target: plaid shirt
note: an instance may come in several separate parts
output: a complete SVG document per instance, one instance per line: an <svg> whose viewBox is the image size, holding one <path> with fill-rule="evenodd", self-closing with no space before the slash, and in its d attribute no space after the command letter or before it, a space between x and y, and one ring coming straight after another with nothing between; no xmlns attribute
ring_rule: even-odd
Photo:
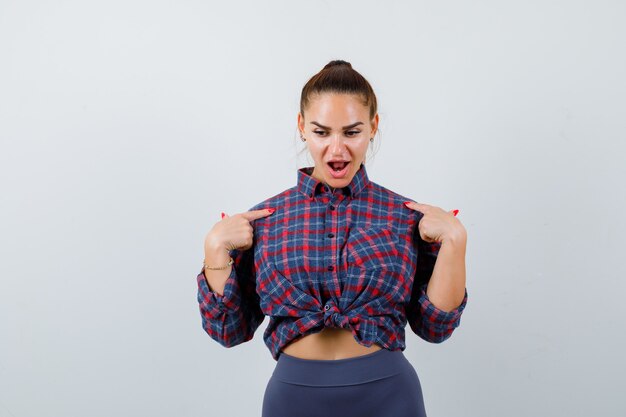
<svg viewBox="0 0 626 417"><path fill-rule="evenodd" d="M349 185L343 188L333 189L310 175L314 167L298 168L296 185L254 206L250 210L274 207L276 211L270 215L253 221L253 246L247 250L234 249L230 253L235 261L221 296L211 290L202 272L197 275L199 305L203 328L210 337L228 348L250 340L267 314L270 318L263 337L274 359L278 360L282 348L298 337L317 332L328 326L350 329L357 343L368 347L374 343L391 350L405 350L405 329L407 321L415 334L429 342L440 343L450 337L454 329L460 325L460 318L467 301L467 288L462 303L453 311L440 310L429 301L426 290L441 244L424 242L420 237L417 226L422 214L405 206L403 202L409 199L370 181L363 163Z"/></svg>

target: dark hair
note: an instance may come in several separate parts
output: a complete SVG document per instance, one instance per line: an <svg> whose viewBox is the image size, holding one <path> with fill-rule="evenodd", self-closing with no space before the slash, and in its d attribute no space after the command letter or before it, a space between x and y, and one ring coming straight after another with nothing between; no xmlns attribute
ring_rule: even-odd
<svg viewBox="0 0 626 417"><path fill-rule="evenodd" d="M326 64L322 70L309 79L301 91L300 112L304 117L304 111L308 106L312 98L317 95L324 93L341 93L354 94L361 97L363 104L369 108L369 117L371 122L377 112L377 101L376 96L370 84L360 73L353 69L350 63L342 60L334 60Z"/></svg>

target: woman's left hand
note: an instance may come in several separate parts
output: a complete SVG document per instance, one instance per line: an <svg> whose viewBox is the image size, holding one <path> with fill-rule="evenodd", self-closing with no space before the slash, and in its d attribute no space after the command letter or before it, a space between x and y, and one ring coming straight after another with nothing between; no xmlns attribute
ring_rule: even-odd
<svg viewBox="0 0 626 417"><path fill-rule="evenodd" d="M410 201L412 202L405 202L405 206L423 214L418 224L420 236L425 242L438 242L442 243L447 240L453 240L466 239L466 230L460 221L455 217L454 210L446 211L439 207Z"/></svg>

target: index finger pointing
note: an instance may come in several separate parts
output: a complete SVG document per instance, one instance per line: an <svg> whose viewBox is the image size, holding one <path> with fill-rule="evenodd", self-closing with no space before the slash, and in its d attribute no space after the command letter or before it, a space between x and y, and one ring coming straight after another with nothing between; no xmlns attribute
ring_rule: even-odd
<svg viewBox="0 0 626 417"><path fill-rule="evenodd" d="M268 208L270 209L264 209L252 210L245 212L241 213L241 214L246 220L251 221L260 218L265 217L271 214L276 210L272 208Z"/></svg>

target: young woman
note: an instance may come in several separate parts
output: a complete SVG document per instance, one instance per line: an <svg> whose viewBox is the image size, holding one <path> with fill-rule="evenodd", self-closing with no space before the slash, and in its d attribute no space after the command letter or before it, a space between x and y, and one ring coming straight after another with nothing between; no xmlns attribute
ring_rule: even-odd
<svg viewBox="0 0 626 417"><path fill-rule="evenodd" d="M221 218L206 235L204 267L197 277L199 302L203 328L209 336L227 348L250 340L266 315L271 317L263 337L277 365L265 389L262 417L330 417L339 416L414 417L426 415L420 382L416 371L404 355L406 323L421 339L438 344L451 336L466 305L465 266L466 231L453 210L449 212L435 206L414 202L370 180L364 165L368 148L378 129L377 100L369 83L347 61L332 61L308 81L302 90L298 128L315 165L298 169L295 185L241 213Z"/></svg>

